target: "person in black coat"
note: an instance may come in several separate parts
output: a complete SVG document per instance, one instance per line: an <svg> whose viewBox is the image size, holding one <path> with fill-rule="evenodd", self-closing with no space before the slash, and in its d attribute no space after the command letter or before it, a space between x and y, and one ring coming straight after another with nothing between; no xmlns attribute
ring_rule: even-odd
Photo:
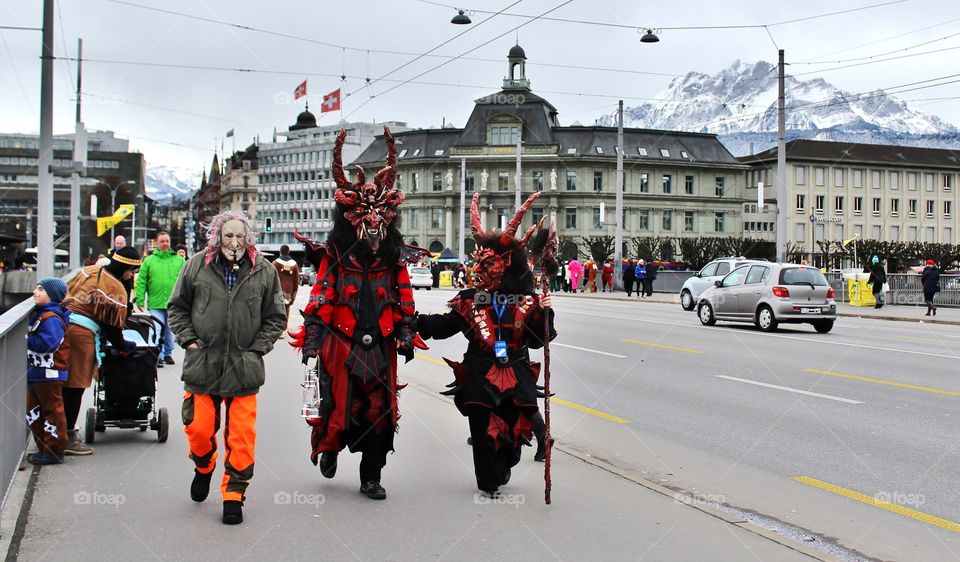
<svg viewBox="0 0 960 562"><path fill-rule="evenodd" d="M652 297L653 291L652 292L653 284L656 279L659 266L651 260L647 262L645 271L646 275L644 282L644 288L648 297Z"/></svg>
<svg viewBox="0 0 960 562"><path fill-rule="evenodd" d="M887 280L886 274L883 266L880 262L878 256L874 255L871 261L871 265L866 269L870 274L868 281L872 291L875 301L875 308L880 309L883 305L882 289Z"/></svg>
<svg viewBox="0 0 960 562"><path fill-rule="evenodd" d="M434 262L431 266L430 270L432 279L432 288L439 288L439 284L441 268L440 263Z"/></svg>
<svg viewBox="0 0 960 562"><path fill-rule="evenodd" d="M624 286L627 296L631 296L633 287L636 280L635 265L632 260L624 260L624 264L623 275L622 275ZM638 293L640 292L640 288L638 286Z"/></svg>
<svg viewBox="0 0 960 562"><path fill-rule="evenodd" d="M921 277L925 302L927 306L926 316L935 315L937 308L933 303L934 295L941 290L939 283L940 273L933 260L927 259L925 267L922 272Z"/></svg>

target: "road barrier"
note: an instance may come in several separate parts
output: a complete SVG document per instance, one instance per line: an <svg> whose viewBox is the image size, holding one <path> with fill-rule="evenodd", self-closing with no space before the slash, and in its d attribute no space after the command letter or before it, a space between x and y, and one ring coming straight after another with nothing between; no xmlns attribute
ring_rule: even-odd
<svg viewBox="0 0 960 562"><path fill-rule="evenodd" d="M888 273L887 277L890 291L885 298L885 303L890 304L910 306L924 306L923 290L919 274L909 273ZM934 298L934 302L937 306L952 307L960 307L960 275L941 275L940 280L941 291ZM825 274L828 281L835 291L837 302L849 302L847 280L842 278L841 273L837 272L830 272Z"/></svg>

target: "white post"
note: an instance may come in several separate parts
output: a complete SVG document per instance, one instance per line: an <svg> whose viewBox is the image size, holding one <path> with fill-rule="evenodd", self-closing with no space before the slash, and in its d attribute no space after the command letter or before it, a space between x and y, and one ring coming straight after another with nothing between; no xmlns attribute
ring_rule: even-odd
<svg viewBox="0 0 960 562"><path fill-rule="evenodd" d="M44 0L43 7L41 78L40 138L37 170L38 178L37 223L38 227L37 238L37 271L38 279L53 276L54 257L53 238L53 205L54 201L53 178L51 168L53 161L53 98L54 76L53 70L54 44L54 0Z"/></svg>
<svg viewBox="0 0 960 562"><path fill-rule="evenodd" d="M623 187L624 182L623 159L623 100L619 100L618 105L618 125L615 197L615 226L614 276L613 283L614 290L622 290L622 272L623 206Z"/></svg>
<svg viewBox="0 0 960 562"><path fill-rule="evenodd" d="M72 271L79 268L81 263L80 232L80 217L81 213L80 204L80 170L76 168L71 176L69 239L69 266ZM78 39L78 62L76 116L76 126L73 156L73 166L86 165L86 134L81 118L81 79L82 39Z"/></svg>
<svg viewBox="0 0 960 562"><path fill-rule="evenodd" d="M461 182L460 199L459 226L458 249L458 255L459 259L464 260L466 256L465 251L465 209L465 189L466 167L466 158L462 158L461 163Z"/></svg>
<svg viewBox="0 0 960 562"><path fill-rule="evenodd" d="M777 202L776 247L778 261L787 262L786 250L788 233L787 218L789 200L787 184L785 137L785 127L784 58L784 50L779 49L778 100L778 122L777 183Z"/></svg>

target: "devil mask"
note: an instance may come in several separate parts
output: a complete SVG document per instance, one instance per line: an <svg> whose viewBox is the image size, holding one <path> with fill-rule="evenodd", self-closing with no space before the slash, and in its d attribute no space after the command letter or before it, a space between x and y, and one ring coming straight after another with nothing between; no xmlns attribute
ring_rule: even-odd
<svg viewBox="0 0 960 562"><path fill-rule="evenodd" d="M471 206L471 228L477 247L472 256L475 262L473 273L473 283L475 288L488 292L498 291L503 283L505 275L518 273L510 270L516 259L525 266L526 258L524 254L524 247L534 232L535 226L530 227L518 241L515 236L525 214L540 195L540 192L534 192L517 211L510 220L502 233L495 230L486 233L483 228L478 210L480 193L474 193ZM525 272L529 274L528 268L524 267Z"/></svg>
<svg viewBox="0 0 960 562"><path fill-rule="evenodd" d="M394 187L397 174L397 159L394 138L387 126L384 126L384 137L387 147L387 156L386 165L375 175L373 183L366 182L365 173L362 167L356 166L356 181L351 184L345 177L342 164L342 149L346 136L346 131L341 130L337 137L334 149L333 176L338 186L335 192L335 201L341 209L344 217L355 228L358 240L364 240L373 252L377 251L387 234L387 230L397 216L397 208L404 200L404 195L401 190Z"/></svg>

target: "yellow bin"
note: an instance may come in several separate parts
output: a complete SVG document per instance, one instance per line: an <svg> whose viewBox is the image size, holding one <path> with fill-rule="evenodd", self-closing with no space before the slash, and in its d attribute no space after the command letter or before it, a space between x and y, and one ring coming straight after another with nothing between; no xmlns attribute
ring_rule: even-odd
<svg viewBox="0 0 960 562"><path fill-rule="evenodd" d="M847 289L849 297L849 303L851 306L870 307L874 306L876 302L872 292L872 287L866 282L869 278L869 274L865 273L853 273L855 274L844 275L848 284Z"/></svg>
<svg viewBox="0 0 960 562"><path fill-rule="evenodd" d="M439 277L439 287L452 287L452 278L453 272L448 270L446 271L441 271Z"/></svg>

